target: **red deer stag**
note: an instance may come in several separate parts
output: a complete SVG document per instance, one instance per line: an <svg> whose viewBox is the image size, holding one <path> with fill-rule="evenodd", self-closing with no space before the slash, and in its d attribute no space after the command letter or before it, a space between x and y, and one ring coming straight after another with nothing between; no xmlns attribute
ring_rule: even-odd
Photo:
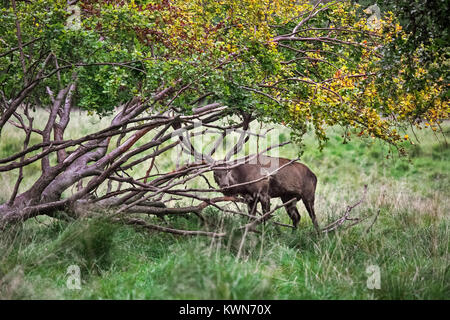
<svg viewBox="0 0 450 320"><path fill-rule="evenodd" d="M270 211L270 199L278 197L285 203L294 198L297 199L285 206L286 210L292 221L294 228L296 228L299 222L301 217L296 207L297 201L302 200L311 218L315 228L319 232L319 227L316 218L314 208L315 192L317 180L316 176L306 165L283 158L277 158L265 156L259 156L257 160L250 161L255 163L245 163L229 169L223 168L216 168L214 171L214 178L217 184L223 189L222 193L227 196L242 195L247 201L249 211L250 213L259 201L262 207L263 213Z"/></svg>

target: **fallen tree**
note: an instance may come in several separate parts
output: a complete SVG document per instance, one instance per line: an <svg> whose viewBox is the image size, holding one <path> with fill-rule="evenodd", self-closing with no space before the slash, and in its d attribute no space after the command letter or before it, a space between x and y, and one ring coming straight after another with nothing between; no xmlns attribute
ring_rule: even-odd
<svg viewBox="0 0 450 320"><path fill-rule="evenodd" d="M402 152L401 143L409 138L396 131L400 125L434 126L449 114L440 86L425 82L426 88L407 101L403 98L406 88L385 86L381 78L391 76L401 83L403 74L387 75L382 67L383 47L401 32L392 16L386 16L377 29L368 26L362 8L353 9L346 1L317 2L267 1L139 1L75 1L78 9L72 12L65 1L13 1L3 6L1 40L6 46L0 53L1 100L0 139L4 142L5 130L23 130L23 149L0 159L0 172L18 172L12 192L0 206L0 226L18 223L39 215L58 216L60 210L75 218L91 211L111 210L122 217L137 213L159 216L193 213L200 217L204 207L212 206L223 212L232 212L217 203L246 199L207 196L220 190L212 186L205 175L217 168L226 168L255 159L250 156L239 156L244 144L258 145L257 153L281 146L280 141L261 149L257 143L266 137L251 131L252 121L282 124L292 129L293 142L299 145L308 128L314 129L320 145L326 140L325 126L340 125L346 129L345 138L370 137L382 139ZM85 135L67 137L65 133L70 123L72 111L79 108L102 115L110 115L110 124ZM188 154L189 160L166 172L159 171L157 165L168 152ZM40 176L27 188L23 188L24 168L40 163ZM167 227L147 225L155 230L185 234L221 235L200 231L176 231ZM233 134L238 137L222 158L216 156L224 141ZM45 123L36 124L33 117L35 108L48 113ZM198 146L198 138L210 135L216 139L207 146ZM209 187L189 189L186 184L202 179ZM147 165L144 176L136 176L133 168ZM141 220L129 217L126 223L144 225ZM183 206L169 207L175 198ZM71 24L76 17L80 24Z"/></svg>

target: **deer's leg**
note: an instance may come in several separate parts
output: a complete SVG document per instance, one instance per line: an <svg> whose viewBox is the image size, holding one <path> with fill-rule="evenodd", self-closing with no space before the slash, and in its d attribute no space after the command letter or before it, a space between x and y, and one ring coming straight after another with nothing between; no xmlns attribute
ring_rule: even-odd
<svg viewBox="0 0 450 320"><path fill-rule="evenodd" d="M246 201L248 209L248 214L252 215L256 215L257 210L258 196L259 195L249 196L250 195L246 196Z"/></svg>
<svg viewBox="0 0 450 320"><path fill-rule="evenodd" d="M285 208L288 214L292 221L294 228L298 228L297 227L301 219L301 217L296 207L297 201L294 201L289 204L285 206ZM280 197L284 203L292 199L291 197L287 196Z"/></svg>
<svg viewBox="0 0 450 320"><path fill-rule="evenodd" d="M318 234L320 234L320 229L315 215L314 206L314 198L310 199L302 199L305 206L307 210L315 228Z"/></svg>
<svg viewBox="0 0 450 320"><path fill-rule="evenodd" d="M258 194L259 202L261 203L263 214L264 214L270 211L270 197L267 193L261 194L262 193ZM266 221L268 218L267 216L267 218Z"/></svg>
<svg viewBox="0 0 450 320"><path fill-rule="evenodd" d="M292 203L292 207L290 209L291 214L290 214L293 224L293 225L296 229L300 221L301 217L299 212L294 203Z"/></svg>

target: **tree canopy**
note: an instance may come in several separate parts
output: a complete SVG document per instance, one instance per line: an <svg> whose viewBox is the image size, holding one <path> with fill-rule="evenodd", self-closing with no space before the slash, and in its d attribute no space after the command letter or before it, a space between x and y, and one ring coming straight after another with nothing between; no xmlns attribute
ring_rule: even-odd
<svg viewBox="0 0 450 320"><path fill-rule="evenodd" d="M403 122L417 122L425 118L425 124L433 124L449 112L442 94L445 84L432 78L433 70L421 68L420 46L413 55L405 56L400 52L386 57L384 49L396 39L410 40L391 12L385 13L378 29L373 29L367 23L368 16L360 5L344 1L319 2L279 0L275 1L234 0L214 1L167 1L78 1L79 19L76 10L68 10L66 0L48 1L17 1L2 8L2 29L0 36L4 45L0 54L2 92L7 102L16 97L28 86L33 85L33 98L41 105L49 105L45 88L59 88L76 79L77 85L76 95L77 105L92 112L109 113L116 106L134 97L149 99L162 88L181 89L171 101L162 103L161 108L172 107L188 115L198 100L220 102L234 110L250 112L263 119L287 125L301 136L309 125L313 126L319 140L326 139L325 126L337 124L351 128L359 135L370 135L395 144L403 139L395 127ZM405 85L411 75L420 81L421 87L414 90ZM396 69L386 67L386 61L395 60ZM413 73L407 71L413 61Z"/></svg>

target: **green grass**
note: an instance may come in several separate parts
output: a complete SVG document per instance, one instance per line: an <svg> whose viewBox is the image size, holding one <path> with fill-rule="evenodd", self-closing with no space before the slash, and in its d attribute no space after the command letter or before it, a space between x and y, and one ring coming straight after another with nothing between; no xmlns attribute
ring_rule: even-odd
<svg viewBox="0 0 450 320"><path fill-rule="evenodd" d="M330 139L322 152L318 151L311 135L306 138L307 147L302 159L318 176L316 207L319 223L323 226L341 216L348 204L354 203L361 198L364 185L368 185L367 199L350 213L354 217L368 217L365 221L352 228L317 236L302 204L297 205L303 218L295 231L268 223L258 227L259 234L251 233L247 236L240 259L236 257L243 235L237 228L247 221L242 217L221 215L211 208L204 211L210 227L204 227L195 216L168 218L168 224L173 227L188 229L226 230L229 234L221 240L202 237L183 237L137 229L133 227L114 224L103 218L86 218L73 222L60 221L41 216L0 234L0 298L11 299L446 299L450 298L449 211L450 172L449 168L450 150L440 135L438 141L431 131L417 133L421 144L407 145L409 157L401 158L389 152L389 146L372 140L354 140L344 145L339 129L330 130ZM65 286L68 276L66 272L69 265L79 265L81 272L81 290L70 290ZM381 290L368 289L366 268L371 265L379 265L381 276ZM290 223L283 208L277 212L274 219L283 223ZM299 150L285 146L280 155L293 158ZM15 144L11 142L2 146L2 156L9 153ZM371 228L366 232L378 211L379 216ZM444 126L447 139L450 126L447 122ZM3 184L12 176L3 176Z"/></svg>

